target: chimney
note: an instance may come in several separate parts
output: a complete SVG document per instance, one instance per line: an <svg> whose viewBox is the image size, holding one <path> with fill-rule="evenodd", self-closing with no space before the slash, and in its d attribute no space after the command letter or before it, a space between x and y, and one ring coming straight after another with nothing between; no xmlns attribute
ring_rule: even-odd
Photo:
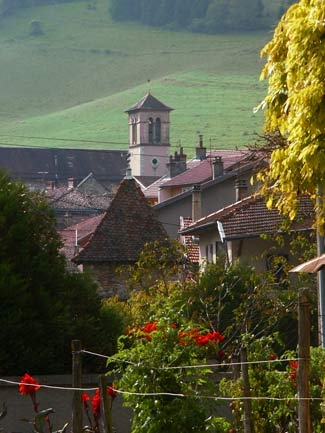
<svg viewBox="0 0 325 433"><path fill-rule="evenodd" d="M200 146L196 147L196 159L202 160L206 159L206 149L203 145L203 136L201 133L199 136L199 145Z"/></svg>
<svg viewBox="0 0 325 433"><path fill-rule="evenodd" d="M47 181L46 184L46 190L49 191L55 189L55 182L53 181Z"/></svg>
<svg viewBox="0 0 325 433"><path fill-rule="evenodd" d="M197 184L193 186L192 195L192 220L193 222L196 221L201 218L201 186L198 184Z"/></svg>
<svg viewBox="0 0 325 433"><path fill-rule="evenodd" d="M187 155L183 154L183 149L181 146L180 151L179 155L177 151L176 151L174 155L174 157L170 156L169 163L167 163L169 177L171 178L185 171L186 171L186 163Z"/></svg>
<svg viewBox="0 0 325 433"><path fill-rule="evenodd" d="M221 156L217 156L214 158L213 165L213 179L223 175L224 173L224 167L223 163L222 158Z"/></svg>
<svg viewBox="0 0 325 433"><path fill-rule="evenodd" d="M248 191L247 181L244 179L236 179L235 184L236 201L239 201L246 197L247 197Z"/></svg>
<svg viewBox="0 0 325 433"><path fill-rule="evenodd" d="M68 189L73 189L75 185L75 179L73 178L68 178Z"/></svg>

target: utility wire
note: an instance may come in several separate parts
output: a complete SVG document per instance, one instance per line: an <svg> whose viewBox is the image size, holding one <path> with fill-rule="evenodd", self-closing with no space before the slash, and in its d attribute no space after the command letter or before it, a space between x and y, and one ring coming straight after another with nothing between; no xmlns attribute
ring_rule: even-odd
<svg viewBox="0 0 325 433"><path fill-rule="evenodd" d="M125 391L111 387L117 394L126 395L149 396L171 396L185 398L192 398L194 397L202 399L209 399L225 401L244 400L257 400L288 401L288 400L295 401L303 400L310 401L323 401L323 398L320 397L300 398L298 396L290 397L284 397L282 398L278 397L256 396L244 397L246 396L236 397L227 397L212 395L198 395L178 393L164 392L133 392ZM56 386L40 384L33 384L2 379L0 377L0 382L5 384L18 385L25 385L44 388L57 390L72 391L82 391L80 392L96 391L99 387L80 388L70 387Z"/></svg>

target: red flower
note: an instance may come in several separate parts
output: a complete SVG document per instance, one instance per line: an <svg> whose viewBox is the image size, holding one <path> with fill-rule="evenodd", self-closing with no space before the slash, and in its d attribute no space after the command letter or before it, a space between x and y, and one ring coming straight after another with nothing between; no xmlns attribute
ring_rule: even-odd
<svg viewBox="0 0 325 433"><path fill-rule="evenodd" d="M36 391L40 389L40 383L27 373L25 373L21 379L21 381L19 385L19 392L23 395L27 395L35 393Z"/></svg>
<svg viewBox="0 0 325 433"><path fill-rule="evenodd" d="M298 362L299 361L289 361L289 364L292 370L297 370L299 365Z"/></svg>
<svg viewBox="0 0 325 433"><path fill-rule="evenodd" d="M289 376L292 381L293 386L297 387L296 377L297 379L297 373L298 365L299 367L298 361L289 361L289 365L291 369L290 375Z"/></svg>
<svg viewBox="0 0 325 433"><path fill-rule="evenodd" d="M95 416L99 416L100 414L100 389L97 389L92 399L92 404L93 412ZM111 396L112 400L113 399L116 397L117 393L111 386L108 386L107 389L107 394Z"/></svg>
<svg viewBox="0 0 325 433"><path fill-rule="evenodd" d="M101 390L97 389L92 399L92 405L93 411L95 416L99 416L100 414L100 391Z"/></svg>
<svg viewBox="0 0 325 433"><path fill-rule="evenodd" d="M150 322L146 324L142 329L143 332L146 333L150 333L158 329L156 322Z"/></svg>
<svg viewBox="0 0 325 433"><path fill-rule="evenodd" d="M220 342L224 340L224 336L218 332L216 331L212 332L210 332L204 335L200 334L197 335L193 337L198 346L202 347L206 345L210 342Z"/></svg>
<svg viewBox="0 0 325 433"><path fill-rule="evenodd" d="M83 393L81 397L82 398L82 402L85 404L90 400L90 396L86 393Z"/></svg>

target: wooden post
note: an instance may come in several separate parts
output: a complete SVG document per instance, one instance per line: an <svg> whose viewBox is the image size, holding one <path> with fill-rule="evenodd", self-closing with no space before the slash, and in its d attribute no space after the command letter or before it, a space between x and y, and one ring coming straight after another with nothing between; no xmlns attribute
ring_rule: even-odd
<svg viewBox="0 0 325 433"><path fill-rule="evenodd" d="M82 369L81 346L81 340L73 340L71 344L72 354L72 388L82 388ZM81 397L81 390L73 390L72 425L72 433L82 433L83 427L82 400Z"/></svg>
<svg viewBox="0 0 325 433"><path fill-rule="evenodd" d="M299 429L299 433L311 433L310 419L309 380L310 358L310 306L308 293L307 289L300 289L299 292L298 317L298 356L299 360L298 369L298 407Z"/></svg>
<svg viewBox="0 0 325 433"><path fill-rule="evenodd" d="M244 402L244 433L253 433L253 425L252 414L251 403L250 396L251 398L250 387L249 376L248 372L247 353L247 348L244 346L241 350L242 376L243 389L244 399L243 404Z"/></svg>
<svg viewBox="0 0 325 433"><path fill-rule="evenodd" d="M100 404L101 412L101 420L103 429L103 433L113 433L112 426L111 401L111 397L108 395L107 390L107 378L105 375L101 375L100 378L100 384L99 384L101 400Z"/></svg>

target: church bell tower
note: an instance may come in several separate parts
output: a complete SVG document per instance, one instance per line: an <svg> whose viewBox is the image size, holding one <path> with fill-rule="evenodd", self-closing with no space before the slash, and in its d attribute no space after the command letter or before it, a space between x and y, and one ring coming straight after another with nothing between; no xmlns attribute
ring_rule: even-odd
<svg viewBox="0 0 325 433"><path fill-rule="evenodd" d="M126 111L128 114L130 164L133 176L138 176L161 177L167 173L167 164L169 160L170 149L169 134L170 123L169 116L172 109L161 102L148 92L142 99Z"/></svg>

